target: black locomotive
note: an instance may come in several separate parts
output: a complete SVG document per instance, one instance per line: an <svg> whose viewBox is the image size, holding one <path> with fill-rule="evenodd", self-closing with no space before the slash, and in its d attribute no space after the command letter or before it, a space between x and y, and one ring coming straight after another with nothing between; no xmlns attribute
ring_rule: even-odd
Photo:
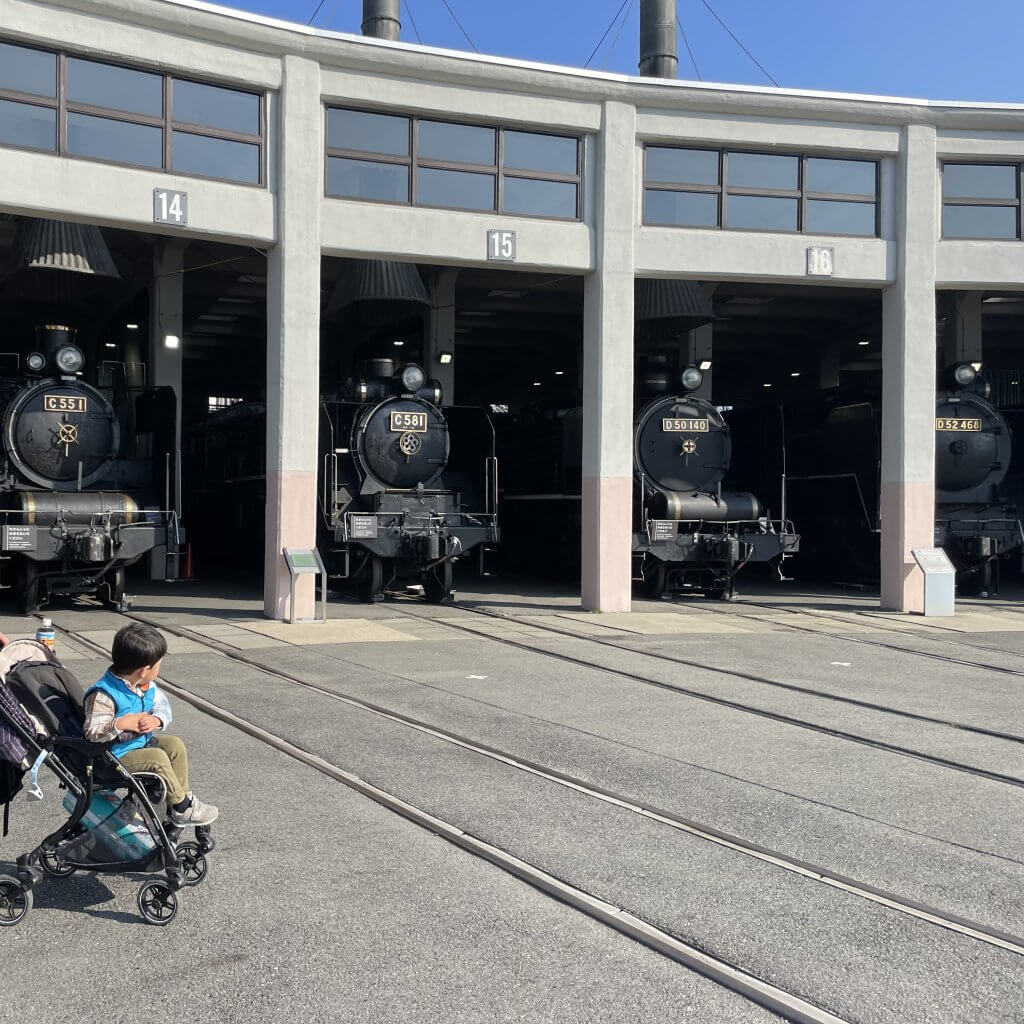
<svg viewBox="0 0 1024 1024"><path fill-rule="evenodd" d="M159 545L176 552L179 540L177 516L156 502L164 460L159 456L173 449L173 439L164 444L169 429L172 436L176 404L170 389L151 389L133 393L126 386L101 390L80 379L86 357L75 344L72 328L49 325L36 331L38 350L29 354L19 372L0 378L0 405L3 435L0 456L0 510L3 586L16 588L27 612L34 611L53 594L96 594L113 607L122 607L125 600L125 570Z"/></svg>
<svg viewBox="0 0 1024 1024"><path fill-rule="evenodd" d="M783 558L799 549L799 538L790 522L783 519L773 520L754 493L722 489L732 464L732 439L729 425L715 405L693 394L704 383L700 369L690 366L679 375L683 394L656 397L639 411L634 422L634 472L637 494L633 541L634 564L647 596L658 598L669 590L697 590L712 598L730 600L734 594L734 577L748 562L764 562L780 566Z"/></svg>
<svg viewBox="0 0 1024 1024"><path fill-rule="evenodd" d="M659 598L667 591L696 591L716 599L732 599L736 574L751 561L779 564L799 547L799 538L788 520L774 519L752 492L725 489L733 463L731 430L721 411L693 393L704 383L700 369L689 366L677 375L658 359L644 360L637 372L637 408L633 430L634 507L632 546L633 574L647 596ZM504 480L502 513L508 537L530 536L536 549L552 553L546 567L579 577L581 513L581 411L577 410L537 411L520 416L503 451ZM516 565L531 565L529 550L512 548L507 552ZM775 434L776 455L781 466L782 436ZM784 494L781 476L777 487Z"/></svg>
<svg viewBox="0 0 1024 1024"><path fill-rule="evenodd" d="M1023 547L1024 533L1019 511L1001 492L1012 459L1012 431L1000 411L990 402L990 386L973 364L961 364L948 371L937 389L935 413L935 545L944 549L957 570L957 588L961 594L990 595L998 591L1000 561ZM824 415L812 414L795 434L803 436L792 454L791 500L805 526L803 551L794 568L799 575L819 576L826 565L833 579L851 582L877 581L879 572L881 415L878 401L844 403L840 398Z"/></svg>
<svg viewBox="0 0 1024 1024"><path fill-rule="evenodd" d="M421 366L411 363L398 368L392 359L372 359L362 377L355 378L322 403L321 446L323 452L322 513L319 546L333 583L353 582L362 601L373 601L414 584L422 586L425 598L435 603L451 600L453 563L483 545L496 544L499 538L496 509L497 463L494 453L494 432L488 416L480 409L442 409L442 392L437 382L428 380ZM457 451L452 451L452 433L457 439Z"/></svg>

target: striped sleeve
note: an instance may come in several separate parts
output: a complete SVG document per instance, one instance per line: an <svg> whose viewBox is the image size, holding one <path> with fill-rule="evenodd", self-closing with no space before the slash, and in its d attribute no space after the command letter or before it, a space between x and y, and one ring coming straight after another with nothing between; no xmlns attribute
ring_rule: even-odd
<svg viewBox="0 0 1024 1024"><path fill-rule="evenodd" d="M119 738L119 732L114 725L116 714L116 707L112 698L101 690L95 690L86 696L85 705L86 718L83 731L86 739L91 742L98 743L108 742Z"/></svg>

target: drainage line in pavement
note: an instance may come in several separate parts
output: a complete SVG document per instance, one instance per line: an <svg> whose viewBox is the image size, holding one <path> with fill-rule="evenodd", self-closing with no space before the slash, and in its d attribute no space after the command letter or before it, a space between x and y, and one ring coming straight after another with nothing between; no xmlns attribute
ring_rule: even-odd
<svg viewBox="0 0 1024 1024"><path fill-rule="evenodd" d="M696 837L919 919L1020 955L1024 955L1024 938L985 925L941 910L770 849L655 806L639 801L556 770L360 699L337 692L264 665L236 651L219 641L206 639L199 641L212 650L266 674L300 686L363 711L407 727L570 789L633 812ZM157 628L163 628L186 639L202 636L187 629L164 626L136 614L130 617Z"/></svg>
<svg viewBox="0 0 1024 1024"><path fill-rule="evenodd" d="M850 1022L670 934L633 915L401 799L326 760L185 689L160 678L161 686L203 713L283 753L355 791L456 846L520 879L533 887L726 988L796 1024L846 1024ZM62 630L97 649L101 649L76 631ZM270 670L268 674L290 678ZM128 615L140 621L148 621L139 616Z"/></svg>

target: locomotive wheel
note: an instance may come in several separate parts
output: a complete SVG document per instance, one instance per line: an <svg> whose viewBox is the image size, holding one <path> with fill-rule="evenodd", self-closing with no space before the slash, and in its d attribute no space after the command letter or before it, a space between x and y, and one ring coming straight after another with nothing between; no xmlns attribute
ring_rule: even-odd
<svg viewBox="0 0 1024 1024"><path fill-rule="evenodd" d="M653 600L660 600L665 593L667 580L667 566L664 562L648 563L644 570L643 589L645 596Z"/></svg>
<svg viewBox="0 0 1024 1024"><path fill-rule="evenodd" d="M447 560L439 566L428 571L424 579L424 595L427 601L438 604L450 601L452 597L453 569L451 560Z"/></svg>
<svg viewBox="0 0 1024 1024"><path fill-rule="evenodd" d="M360 602L371 603L381 599L383 587L383 564L381 558L374 554L370 554L357 583L357 592Z"/></svg>

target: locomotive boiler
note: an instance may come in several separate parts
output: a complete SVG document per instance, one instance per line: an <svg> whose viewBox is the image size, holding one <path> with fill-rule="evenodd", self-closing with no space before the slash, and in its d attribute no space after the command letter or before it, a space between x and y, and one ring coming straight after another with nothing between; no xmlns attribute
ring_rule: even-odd
<svg viewBox="0 0 1024 1024"><path fill-rule="evenodd" d="M734 576L750 562L766 562L779 566L783 558L799 549L799 538L790 522L771 518L754 493L722 489L733 461L731 431L720 409L694 393L704 383L700 369L690 366L681 372L682 393L657 396L637 412L634 424L634 474L637 496L632 549L635 569L648 596L659 599L667 590L699 591L709 598L729 600L734 596Z"/></svg>
<svg viewBox="0 0 1024 1024"><path fill-rule="evenodd" d="M489 417L480 409L443 408L439 383L428 380L422 368L412 362L399 368L392 359L368 360L363 377L355 378L322 402L321 446L323 450L322 515L319 546L333 583L353 583L361 600L372 601L411 585L421 586L428 601L443 602L452 599L453 563L479 548L499 541L496 506L497 462L494 452L494 433Z"/></svg>
<svg viewBox="0 0 1024 1024"><path fill-rule="evenodd" d="M33 612L53 594L96 594L112 607L122 608L125 601L125 569L159 545L177 546L177 516L145 500L154 493L154 460L127 457L122 450L137 444L140 436L174 415L174 400L155 388L143 395L121 395L120 405L135 436L124 438L122 420L109 395L80 379L86 361L70 327L50 326L36 330L38 350L27 355L22 373L0 380L0 414L2 418L2 451L0 455L0 562L4 588L15 587L26 612ZM148 419L148 424L138 422L140 410Z"/></svg>

